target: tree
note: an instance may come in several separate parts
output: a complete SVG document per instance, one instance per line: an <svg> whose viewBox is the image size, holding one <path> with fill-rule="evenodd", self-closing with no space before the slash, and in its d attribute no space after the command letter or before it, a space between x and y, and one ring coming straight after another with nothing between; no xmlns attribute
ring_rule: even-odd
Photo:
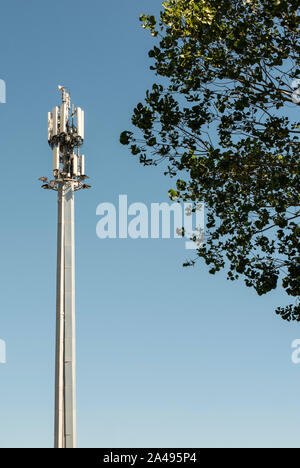
<svg viewBox="0 0 300 468"><path fill-rule="evenodd" d="M296 119L300 103L300 59L298 0L166 0L159 21L153 16L142 15L143 28L149 29L158 42L148 54L154 61L151 68L159 79L146 94L145 101L136 105L131 121L137 130L123 132L120 138L121 144L130 145L131 153L138 156L143 165L156 165L165 160L165 174L176 178L176 187L170 190L169 195L173 199L205 204L207 216L205 243L197 252L197 257L203 258L213 274L225 268L231 281L243 276L247 286L254 288L260 296L276 288L280 280L288 295L294 298L293 303L286 307L279 307L276 311L283 319L300 321L300 305L297 301L300 295L299 198L299 147L300 124ZM193 266L196 258L186 263Z"/></svg>

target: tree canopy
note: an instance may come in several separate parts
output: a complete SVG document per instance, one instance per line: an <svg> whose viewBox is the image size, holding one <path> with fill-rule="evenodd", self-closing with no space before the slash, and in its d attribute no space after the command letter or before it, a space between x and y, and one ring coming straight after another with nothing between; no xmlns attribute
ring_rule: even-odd
<svg viewBox="0 0 300 468"><path fill-rule="evenodd" d="M300 213L299 190L300 83L299 0L166 0L158 20L152 15L141 15L143 27L150 30L156 43L149 53L157 80L134 110L132 120L135 131L124 131L120 138L121 143L130 146L131 152L146 166L165 162L165 174L177 179L169 194L171 198L205 205L207 218L204 243L197 251L197 257L203 258L213 274L225 268L230 281L243 277L247 286L254 288L260 296L276 288L280 280L288 295L292 297L290 306L278 306L276 311L283 319L300 321L300 272L299 221ZM197 258L186 263L193 265Z"/></svg>

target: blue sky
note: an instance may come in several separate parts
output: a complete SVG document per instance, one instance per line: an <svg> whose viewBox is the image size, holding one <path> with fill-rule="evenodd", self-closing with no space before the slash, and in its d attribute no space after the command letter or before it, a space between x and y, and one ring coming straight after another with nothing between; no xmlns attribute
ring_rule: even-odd
<svg viewBox="0 0 300 468"><path fill-rule="evenodd" d="M291 362L291 342L300 336L299 325L286 323L274 314L274 307L290 303L280 289L260 298L242 282L228 283L223 273L212 277L200 262L194 269L183 269L181 265L188 255L181 240L139 240L123 239L99 240L96 235L96 206L102 202L116 203L119 194L127 194L129 203L136 201L146 203L168 201L167 192L173 185L158 168L143 168L119 142L119 133L129 127L131 111L154 80L147 55L154 39L141 28L138 18L144 12L158 13L161 2L140 0L105 2L68 0L47 2L32 0L25 2L4 0L1 7L0 54L0 76L7 84L7 104L0 104L1 204L1 296L0 339L5 340L7 348L7 364L0 364L0 447L51 447L53 443L56 240L56 197L54 193L41 190L37 178L50 175L52 157L47 142L47 112L59 102L58 83L69 87L74 104L84 108L86 115L86 138L84 148L87 169L93 189L76 194L76 258L78 447L300 447L298 422L300 411L300 366Z"/></svg>

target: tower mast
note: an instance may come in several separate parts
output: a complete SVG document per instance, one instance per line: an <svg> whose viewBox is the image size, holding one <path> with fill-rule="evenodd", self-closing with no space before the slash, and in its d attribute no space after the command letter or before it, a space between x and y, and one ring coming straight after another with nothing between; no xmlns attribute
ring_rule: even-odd
<svg viewBox="0 0 300 468"><path fill-rule="evenodd" d="M54 107L52 112L48 112L48 142L53 151L53 173L54 179L49 181L45 176L39 179L44 182L42 189L58 191L58 224L57 247L57 288L56 311L56 346L55 369L55 407L54 448L76 448L76 364L75 341L75 254L74 231L74 192L91 187L83 182L86 178L84 155L80 155L80 148L84 140L84 111L80 108L71 107L70 95L62 85L57 88L62 92L62 102L60 107Z"/></svg>

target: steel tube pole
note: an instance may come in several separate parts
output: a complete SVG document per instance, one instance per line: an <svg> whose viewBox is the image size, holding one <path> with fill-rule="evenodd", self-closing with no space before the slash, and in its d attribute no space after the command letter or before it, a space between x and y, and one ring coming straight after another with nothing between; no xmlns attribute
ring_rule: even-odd
<svg viewBox="0 0 300 468"><path fill-rule="evenodd" d="M55 400L55 448L76 448L76 391L75 387L76 383L75 368L76 364L75 359L75 261L74 228L74 187L72 182L64 182L59 185L58 192L58 238L57 261L57 301L56 324L56 345Z"/></svg>
<svg viewBox="0 0 300 468"><path fill-rule="evenodd" d="M58 224L57 247L57 277L56 320L56 347L55 370L55 425L54 444L55 448L64 448L64 364L64 208L63 183L60 183L58 187Z"/></svg>
<svg viewBox="0 0 300 468"><path fill-rule="evenodd" d="M75 387L76 383L75 334L75 261L74 230L74 186L72 182L65 183L64 198L64 277L65 285L64 289L65 295L65 307L64 340L65 344L64 355L64 401L65 437L65 448L76 448L76 391Z"/></svg>

